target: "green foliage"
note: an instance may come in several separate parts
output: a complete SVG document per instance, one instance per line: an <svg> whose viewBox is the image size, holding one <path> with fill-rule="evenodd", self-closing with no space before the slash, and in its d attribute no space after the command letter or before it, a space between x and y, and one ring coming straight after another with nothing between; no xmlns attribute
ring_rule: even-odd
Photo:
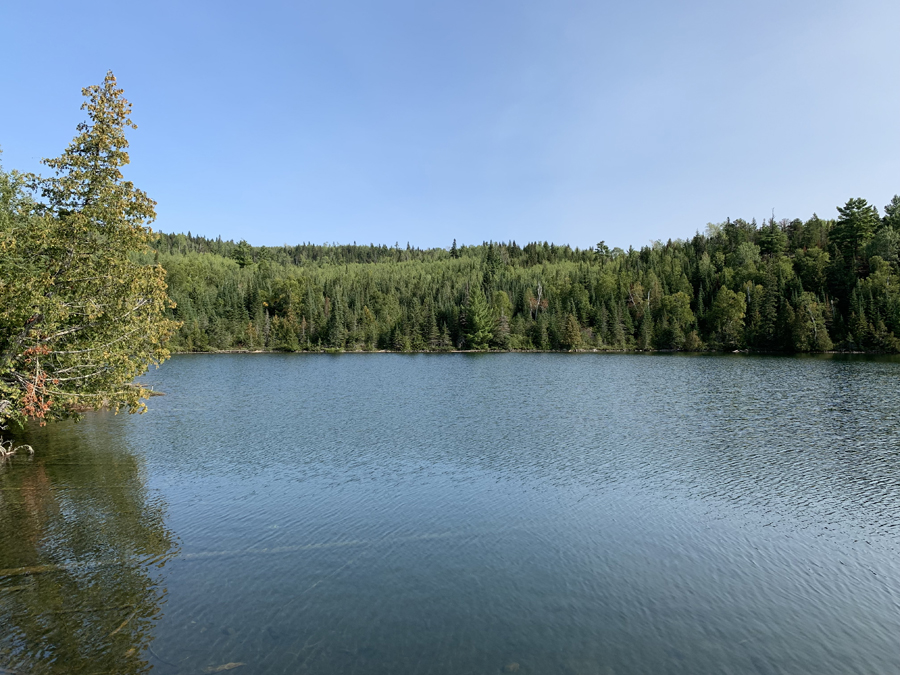
<svg viewBox="0 0 900 675"><path fill-rule="evenodd" d="M493 318L481 287L476 285L469 294L469 298L465 308L466 327L465 336L465 342L469 349L482 350L488 349L493 338Z"/></svg>
<svg viewBox="0 0 900 675"><path fill-rule="evenodd" d="M873 236L880 221L876 208L867 204L866 199L857 198L848 200L844 207L837 207L840 217L835 224L831 232L830 237L833 244L840 249L845 258L853 263L858 264L865 246Z"/></svg>
<svg viewBox="0 0 900 675"><path fill-rule="evenodd" d="M891 228L896 232L900 233L900 195L894 195L894 196L889 204L885 206L885 215L883 219L884 226Z"/></svg>
<svg viewBox="0 0 900 675"><path fill-rule="evenodd" d="M169 356L165 343L177 325L164 314L173 307L166 293L165 272L160 265L138 260L155 236L145 224L153 221L155 203L122 176L120 168L129 162L124 129L135 126L130 119L130 105L110 72L102 84L83 89L89 121L78 125L78 134L60 157L43 161L56 174L48 178L0 173L0 420L0 424L65 416L83 408L104 405L138 411L147 391L131 381ZM26 184L43 198L36 202L24 194Z"/></svg>
<svg viewBox="0 0 900 675"><path fill-rule="evenodd" d="M238 264L242 269L253 263L252 250L250 246L246 240L241 240L234 249L231 254L231 256Z"/></svg>
<svg viewBox="0 0 900 675"><path fill-rule="evenodd" d="M581 346L582 339L581 332L581 328L577 319L574 314L570 313L566 317L565 325L561 340L561 344L565 349L574 350Z"/></svg>
<svg viewBox="0 0 900 675"><path fill-rule="evenodd" d="M802 292L794 301L794 319L791 326L792 347L794 351L802 352L819 351L824 351L832 349L833 345L826 329L825 315L825 307L812 292Z"/></svg>
<svg viewBox="0 0 900 675"><path fill-rule="evenodd" d="M788 237L784 229L777 224L773 217L766 226L759 230L758 239L759 244L758 249L763 255L770 255L779 256L784 253L788 245Z"/></svg>
<svg viewBox="0 0 900 675"><path fill-rule="evenodd" d="M741 347L743 342L743 321L746 311L746 303L743 295L735 292L723 286L716 295L711 310L711 320L714 338L725 348Z"/></svg>
<svg viewBox="0 0 900 675"><path fill-rule="evenodd" d="M900 253L900 230L896 230L889 226L884 226L877 232L866 247L866 258L870 259L875 256L879 257L883 260L896 265L898 262L898 253Z"/></svg>
<svg viewBox="0 0 900 675"><path fill-rule="evenodd" d="M794 263L797 274L804 288L819 295L825 293L831 259L827 251L816 247L797 251L794 257Z"/></svg>
<svg viewBox="0 0 900 675"><path fill-rule="evenodd" d="M690 297L687 293L680 291L673 294L664 296L660 301L659 316L656 343L657 347L663 349L680 349L685 348L689 338L693 332L696 320L690 306ZM692 339L689 348L698 349L699 345Z"/></svg>
<svg viewBox="0 0 900 675"><path fill-rule="evenodd" d="M376 246L304 244L269 248L181 234L162 234L146 262L157 260L168 272L169 294L177 304L170 316L184 323L171 344L175 350L240 349L319 349L431 351L454 349L748 349L768 351L820 351L834 348L895 351L900 328L896 231L887 223L896 209L883 220L861 199L839 209L840 223L819 218L769 221L761 226L740 219L712 226L689 241L658 242L638 250L611 250L602 243L586 251L539 241L526 244L488 242L475 246L454 246L449 250ZM861 242L854 253L851 241Z"/></svg>

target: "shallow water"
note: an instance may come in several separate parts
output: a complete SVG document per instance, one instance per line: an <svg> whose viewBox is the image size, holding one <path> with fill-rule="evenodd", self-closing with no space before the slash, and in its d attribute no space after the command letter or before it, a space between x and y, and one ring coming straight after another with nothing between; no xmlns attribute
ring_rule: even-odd
<svg viewBox="0 0 900 675"><path fill-rule="evenodd" d="M53 424L23 437L37 449L35 457L17 456L0 471L0 666L21 673L207 673L340 673L565 673L569 674L900 673L900 448L899 363L896 359L584 354L434 355L180 355L143 379L165 392L143 416L92 414L79 424Z"/></svg>

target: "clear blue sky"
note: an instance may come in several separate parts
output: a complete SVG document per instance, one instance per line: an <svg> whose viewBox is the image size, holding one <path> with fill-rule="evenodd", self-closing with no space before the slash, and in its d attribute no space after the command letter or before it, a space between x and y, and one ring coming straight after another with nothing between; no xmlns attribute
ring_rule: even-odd
<svg viewBox="0 0 900 675"><path fill-rule="evenodd" d="M895 0L815 0L738 2L585 2L517 0L267 2L85 2L9 2L3 6L0 141L5 169L38 170L40 157L59 155L82 119L80 90L113 70L134 106L132 161L126 175L159 202L156 229L248 240L254 244L348 242L435 246L496 240L546 240L586 247L602 239L612 246L641 246L654 239L686 238L709 223L738 218L833 216L837 205L860 195L881 209L900 188L900 3Z"/></svg>

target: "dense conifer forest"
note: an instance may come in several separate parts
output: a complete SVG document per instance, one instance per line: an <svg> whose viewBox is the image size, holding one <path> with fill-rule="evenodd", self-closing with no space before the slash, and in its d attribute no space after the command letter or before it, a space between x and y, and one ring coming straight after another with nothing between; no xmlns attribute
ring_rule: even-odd
<svg viewBox="0 0 900 675"><path fill-rule="evenodd" d="M331 350L448 351L458 349L487 350L747 350L782 352L817 352L833 350L900 352L900 197L895 196L882 215L863 199L852 199L838 209L837 218L757 222L740 219L710 226L687 241L655 242L638 250L609 249L603 242L586 250L538 242L526 244L489 242L425 250L408 246L316 245L265 247L182 234L160 234L149 257L167 270L168 293L175 302L171 317L183 322L170 347L179 351L242 350L322 351Z"/></svg>

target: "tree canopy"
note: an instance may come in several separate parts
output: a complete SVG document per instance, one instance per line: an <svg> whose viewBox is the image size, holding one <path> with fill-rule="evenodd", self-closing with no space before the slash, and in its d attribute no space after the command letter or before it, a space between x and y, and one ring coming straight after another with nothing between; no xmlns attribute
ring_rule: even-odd
<svg viewBox="0 0 900 675"><path fill-rule="evenodd" d="M900 220L900 198L894 197L882 217L863 199L852 199L837 210L837 219L769 220L763 224L739 219L712 225L688 241L655 242L638 250L610 249L602 240L596 248L580 249L546 243L487 242L474 246L452 244L449 249L335 244L262 247L187 234L161 234L151 259L167 268L170 295L178 303L171 316L183 322L172 343L174 349L188 351L232 349L306 351L327 349L420 351L537 349L676 350L752 350L786 352L841 350L894 352L900 349Z"/></svg>
<svg viewBox="0 0 900 675"><path fill-rule="evenodd" d="M102 84L83 89L88 120L78 125L76 137L59 157L42 161L55 172L51 177L0 172L0 425L67 416L83 409L107 405L135 412L144 408L140 400L149 393L132 380L169 356L165 343L178 325L164 314L173 307L166 293L164 268L138 259L155 236L148 225L155 218L155 202L123 178L121 168L129 163L125 130L136 127L130 119L131 107L110 71Z"/></svg>

